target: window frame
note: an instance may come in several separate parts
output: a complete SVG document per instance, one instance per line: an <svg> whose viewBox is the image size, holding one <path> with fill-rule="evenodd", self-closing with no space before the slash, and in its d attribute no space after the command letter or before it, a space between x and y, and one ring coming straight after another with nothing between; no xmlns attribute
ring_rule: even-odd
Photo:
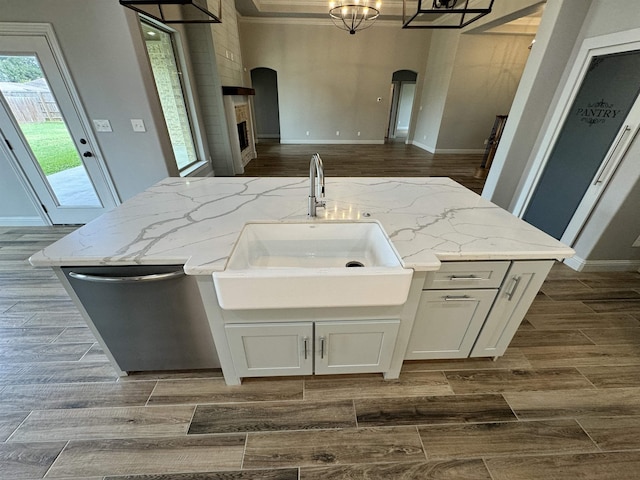
<svg viewBox="0 0 640 480"><path fill-rule="evenodd" d="M177 70L190 131L196 156L196 160L181 168L179 166L174 153L174 160L180 176L185 177L193 174L210 164L209 157L205 148L195 101L195 96L193 90L193 85L189 77L189 71L184 53L184 46L181 36L181 32L176 29L164 24L144 15L138 15L140 24L141 34L147 56L158 98L160 98L160 95L155 84L155 77L148 54L143 28L144 23L169 35ZM166 126L166 117L162 108L163 117Z"/></svg>

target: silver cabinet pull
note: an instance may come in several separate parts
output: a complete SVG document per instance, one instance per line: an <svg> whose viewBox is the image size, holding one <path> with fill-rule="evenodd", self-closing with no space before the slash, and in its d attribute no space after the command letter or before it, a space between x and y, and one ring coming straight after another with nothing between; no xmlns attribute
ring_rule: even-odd
<svg viewBox="0 0 640 480"><path fill-rule="evenodd" d="M521 280L520 276L516 277L515 276L515 280L511 289L506 295L510 302L513 298Z"/></svg>
<svg viewBox="0 0 640 480"><path fill-rule="evenodd" d="M303 339L304 357L305 360L309 359L308 358L308 337L305 336Z"/></svg>
<svg viewBox="0 0 640 480"><path fill-rule="evenodd" d="M473 280L477 281L479 280L483 280L483 278L472 274L468 275L453 275L449 276L449 279L453 281L458 281L463 280L461 281L469 280Z"/></svg>
<svg viewBox="0 0 640 480"><path fill-rule="evenodd" d="M609 173L610 169L610 163L617 151L624 137L631 129L629 125L626 125L625 127L619 135L612 150L603 163L603 166L600 173L593 184L595 185L602 183Z"/></svg>
<svg viewBox="0 0 640 480"><path fill-rule="evenodd" d="M124 283L160 281L185 275L184 270L176 270L178 271L158 274L153 274L138 276L131 276L127 277L121 276L106 276L82 274L73 271L69 272L69 276L75 279L85 281L107 283Z"/></svg>
<svg viewBox="0 0 640 480"><path fill-rule="evenodd" d="M324 359L325 343L325 337L323 336L321 337L320 338L320 358L323 359Z"/></svg>
<svg viewBox="0 0 640 480"><path fill-rule="evenodd" d="M444 297L443 297L445 301L476 301L476 299L467 295L455 296L448 295Z"/></svg>

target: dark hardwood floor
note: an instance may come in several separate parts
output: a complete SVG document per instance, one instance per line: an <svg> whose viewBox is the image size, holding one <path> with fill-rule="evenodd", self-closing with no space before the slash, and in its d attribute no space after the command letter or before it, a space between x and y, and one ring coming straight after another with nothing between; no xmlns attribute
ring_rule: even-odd
<svg viewBox="0 0 640 480"><path fill-rule="evenodd" d="M258 157L250 162L245 168L244 176L307 176L309 172L309 161L314 152L318 152L323 160L325 175L329 176L358 177L391 177L442 176L449 177L478 193L482 190L484 181L474 178L475 169L481 165L483 156L476 154L471 155L431 154L415 146L397 142L380 145L283 145L272 142L257 143Z"/></svg>
<svg viewBox="0 0 640 480"><path fill-rule="evenodd" d="M376 374L246 379L240 387L226 387L219 371L134 375L119 379L52 271L30 267L26 261L31 254L72 230L67 227L38 228L0 227L0 479L64 478L69 479L213 480L246 479L276 480L349 479L513 480L534 479L629 480L639 478L640 464L640 273L576 273L560 263L554 267L506 354L496 361L481 359L406 362L399 380L386 381ZM433 158L410 146L260 146L261 159L247 169L247 174L307 175L310 154L317 149L325 160L328 175L435 175L471 176L480 159L457 157Z"/></svg>

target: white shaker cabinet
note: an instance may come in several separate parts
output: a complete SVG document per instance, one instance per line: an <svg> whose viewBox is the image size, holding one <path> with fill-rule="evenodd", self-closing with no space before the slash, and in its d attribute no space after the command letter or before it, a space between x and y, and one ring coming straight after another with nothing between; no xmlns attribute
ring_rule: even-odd
<svg viewBox="0 0 640 480"><path fill-rule="evenodd" d="M410 359L463 358L468 356L496 296L497 289L466 290L426 290L422 292L418 309L412 333L405 358Z"/></svg>
<svg viewBox="0 0 640 480"><path fill-rule="evenodd" d="M355 320L333 321L226 324L225 330L236 373L240 377L348 373L381 372L388 370L391 360L400 323L398 319L383 320Z"/></svg>
<svg viewBox="0 0 640 480"><path fill-rule="evenodd" d="M542 261L513 261L493 307L486 320L470 356L475 357L483 357L490 356L497 357L503 355L542 285L554 262L552 259Z"/></svg>

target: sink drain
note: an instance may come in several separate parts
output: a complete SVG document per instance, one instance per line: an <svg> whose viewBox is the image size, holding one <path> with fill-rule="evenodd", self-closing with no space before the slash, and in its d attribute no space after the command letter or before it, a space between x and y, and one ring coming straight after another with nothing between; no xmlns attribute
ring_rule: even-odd
<svg viewBox="0 0 640 480"><path fill-rule="evenodd" d="M364 267L364 264L358 261L348 261L345 266L348 267Z"/></svg>

